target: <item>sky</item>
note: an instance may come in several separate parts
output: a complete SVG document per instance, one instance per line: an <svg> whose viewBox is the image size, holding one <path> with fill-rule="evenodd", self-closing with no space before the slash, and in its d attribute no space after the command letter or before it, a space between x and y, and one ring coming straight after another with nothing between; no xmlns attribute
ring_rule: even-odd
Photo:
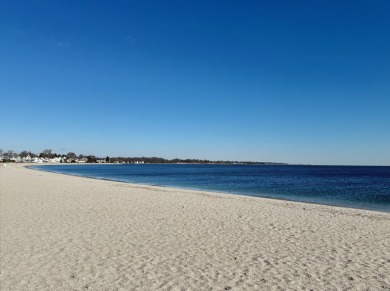
<svg viewBox="0 0 390 291"><path fill-rule="evenodd" d="M215 160L242 160L331 165L390 165L390 16L390 1L227 1L82 1L30 1L8 0L0 2L0 149L17 151L28 150L38 153L47 148L59 153L93 154L99 156L155 156L167 158L195 158Z"/></svg>

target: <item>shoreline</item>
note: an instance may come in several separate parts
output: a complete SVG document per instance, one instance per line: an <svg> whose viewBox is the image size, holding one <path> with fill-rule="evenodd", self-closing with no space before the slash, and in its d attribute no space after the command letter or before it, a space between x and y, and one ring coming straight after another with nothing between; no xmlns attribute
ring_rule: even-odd
<svg viewBox="0 0 390 291"><path fill-rule="evenodd" d="M302 289L327 290L342 289L365 290L382 290L390 288L390 277L388 273L390 266L390 213L246 196L220 194L206 191L198 191L133 184L28 169L21 165L0 167L0 231L1 271L0 282L3 290L183 290L237 290Z"/></svg>
<svg viewBox="0 0 390 291"><path fill-rule="evenodd" d="M225 192L221 191L205 189L193 188L188 187L188 188L177 186L154 185L141 183L128 182L124 181L106 178L102 178L90 176L86 176L68 173L64 173L40 169L37 167L44 166L56 166L81 165L79 166L88 165L100 165L92 163L78 164L65 164L60 163L56 164L38 165L34 164L22 165L28 169L47 172L84 178L91 179L110 181L129 184L135 186L139 185L144 186L159 187L169 189L184 190L193 191L208 192L212 194L229 195L256 198L266 199L277 200L296 203L311 204L323 206L327 206L339 208L352 209L377 212L382 213L390 213L390 210L381 210L369 208L357 207L342 205L327 203L329 204L324 204L319 202L301 201L292 199L275 197L266 195L260 196L252 195L244 193ZM111 165L117 165L112 163L108 163ZM34 166L37 168L32 168Z"/></svg>

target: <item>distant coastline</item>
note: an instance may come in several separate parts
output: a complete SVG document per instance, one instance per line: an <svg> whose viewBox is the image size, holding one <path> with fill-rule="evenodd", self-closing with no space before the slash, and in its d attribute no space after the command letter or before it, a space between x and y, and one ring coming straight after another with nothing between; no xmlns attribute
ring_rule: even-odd
<svg viewBox="0 0 390 291"><path fill-rule="evenodd" d="M168 159L157 157L114 157L110 158L110 163L127 163L136 164L140 163L155 164L226 164L230 165L234 164L245 165L289 165L288 163L268 162L246 161L241 161L219 160L195 159L177 159L179 158L172 159Z"/></svg>
<svg viewBox="0 0 390 291"><path fill-rule="evenodd" d="M66 154L53 153L51 149L46 149L38 154L25 150L19 153L15 152L12 150L5 151L0 148L0 162L31 163L109 163L132 164L225 164L232 165L230 164L247 165L308 165L306 164L291 164L280 162L269 162L247 161L216 160L200 159L178 159L180 158L169 159L158 157L108 157L110 156L103 157L99 157L91 154L87 155L81 154L78 155L73 152L69 152Z"/></svg>

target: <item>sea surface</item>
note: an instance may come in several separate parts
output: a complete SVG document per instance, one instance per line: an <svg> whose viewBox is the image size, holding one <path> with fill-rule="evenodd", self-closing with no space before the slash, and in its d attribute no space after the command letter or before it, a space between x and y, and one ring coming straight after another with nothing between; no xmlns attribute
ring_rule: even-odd
<svg viewBox="0 0 390 291"><path fill-rule="evenodd" d="M305 166L259 165L212 165L190 164L112 164L68 165L53 165L33 166L33 168L47 171L88 177L126 182L130 183L212 191L241 195L272 198L365 209L390 212L390 167L336 166Z"/></svg>

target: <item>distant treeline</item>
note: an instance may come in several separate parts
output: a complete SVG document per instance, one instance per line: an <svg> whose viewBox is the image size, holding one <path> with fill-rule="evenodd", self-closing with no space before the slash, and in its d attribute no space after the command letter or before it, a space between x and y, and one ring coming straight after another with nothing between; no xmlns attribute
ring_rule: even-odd
<svg viewBox="0 0 390 291"><path fill-rule="evenodd" d="M55 153L50 149L44 149L41 153L37 154L30 151L25 150L19 153L9 150L7 151L0 149L0 158L4 161L12 161L12 158L19 156L19 157L23 158L28 156L32 158L37 157L50 159L58 157L63 157L67 159L67 162L75 162L79 159L84 159L88 163L139 163L162 164L233 164L245 164L252 165L250 164L273 165L288 165L285 163L264 162L244 161L229 161L217 160L217 161L202 159L168 159L157 157L99 157L92 155L77 154L73 152L69 152L66 154L59 154Z"/></svg>
<svg viewBox="0 0 390 291"><path fill-rule="evenodd" d="M261 162L247 161L232 161L216 160L218 161L199 159L177 159L179 158L171 159L166 159L158 157L110 157L110 162L115 163L115 162L124 163L137 163L144 162L142 163L165 164L176 164L180 163L187 164L253 164L274 165L286 165L286 163Z"/></svg>

